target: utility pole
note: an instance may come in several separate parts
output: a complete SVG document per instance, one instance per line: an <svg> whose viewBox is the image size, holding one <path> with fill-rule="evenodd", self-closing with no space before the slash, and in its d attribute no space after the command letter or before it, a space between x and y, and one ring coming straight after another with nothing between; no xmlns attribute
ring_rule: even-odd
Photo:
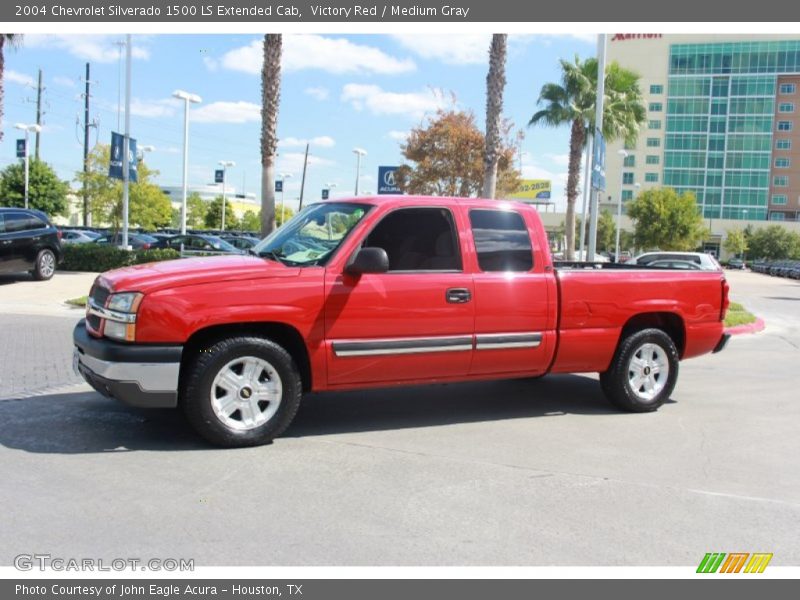
<svg viewBox="0 0 800 600"><path fill-rule="evenodd" d="M87 62L85 66L85 81L84 104L84 132L83 155L83 170L84 174L83 191L83 225L86 227L91 226L91 213L89 209L88 188L88 182L89 166L88 162L89 142L89 130L90 126L89 119L90 87L90 63Z"/></svg>
<svg viewBox="0 0 800 600"><path fill-rule="evenodd" d="M41 129L41 118L42 114L41 107L43 86L42 85L42 78L43 74L41 68L38 72L37 100L36 105L36 123ZM35 159L38 161L40 157L40 131L37 130L35 142Z"/></svg>
<svg viewBox="0 0 800 600"><path fill-rule="evenodd" d="M308 142L306 145L305 153L303 170L302 174L300 195L298 211L302 209L304 194L304 186L306 177L309 149L310 144Z"/></svg>
<svg viewBox="0 0 800 600"><path fill-rule="evenodd" d="M597 48L598 69L596 99L596 106L595 127L597 131L602 132L603 128L604 102L605 78L606 48L606 34L602 33L598 35L598 50ZM598 217L599 197L602 192L601 190L597 190L591 197L590 224L587 257L587 261L591 262L595 259ZM593 144L598 143L597 135L594 135Z"/></svg>
<svg viewBox="0 0 800 600"><path fill-rule="evenodd" d="M129 201L130 137L131 66L132 53L131 50L131 34L127 34L126 39L126 83L125 106L125 130L123 144L122 172L123 176L122 239L122 245L125 250L129 249ZM185 221L185 209L184 211L184 223Z"/></svg>

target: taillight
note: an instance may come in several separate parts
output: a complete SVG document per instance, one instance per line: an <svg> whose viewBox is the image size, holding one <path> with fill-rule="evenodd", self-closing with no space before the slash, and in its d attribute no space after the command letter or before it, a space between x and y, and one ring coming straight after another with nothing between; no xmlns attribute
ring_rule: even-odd
<svg viewBox="0 0 800 600"><path fill-rule="evenodd" d="M729 291L730 287L726 279L723 276L722 283L722 296L720 316L720 321L724 321L730 303L729 296Z"/></svg>
<svg viewBox="0 0 800 600"><path fill-rule="evenodd" d="M148 243L143 243L142 248L143 249L148 249L152 246Z"/></svg>
<svg viewBox="0 0 800 600"><path fill-rule="evenodd" d="M60 242L62 239L63 233L61 230L57 230L57 237Z"/></svg>

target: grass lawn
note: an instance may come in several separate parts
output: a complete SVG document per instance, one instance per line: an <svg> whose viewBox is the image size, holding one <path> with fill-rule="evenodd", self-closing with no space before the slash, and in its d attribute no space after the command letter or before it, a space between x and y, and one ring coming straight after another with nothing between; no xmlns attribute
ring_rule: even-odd
<svg viewBox="0 0 800 600"><path fill-rule="evenodd" d="M756 321L756 316L749 312L739 303L735 302L731 302L724 322L725 327L730 327L752 323Z"/></svg>

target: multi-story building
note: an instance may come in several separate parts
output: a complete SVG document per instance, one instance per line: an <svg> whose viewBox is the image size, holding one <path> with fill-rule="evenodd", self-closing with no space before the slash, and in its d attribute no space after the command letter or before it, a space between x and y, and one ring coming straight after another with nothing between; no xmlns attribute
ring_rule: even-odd
<svg viewBox="0 0 800 600"><path fill-rule="evenodd" d="M639 183L641 190L662 185L693 192L707 219L800 221L800 35L696 35L618 34L609 36L608 59L639 73L648 116L635 147L626 148L627 157L621 156L622 142L607 145L607 192L602 207L614 211L621 196L623 202L632 198Z"/></svg>

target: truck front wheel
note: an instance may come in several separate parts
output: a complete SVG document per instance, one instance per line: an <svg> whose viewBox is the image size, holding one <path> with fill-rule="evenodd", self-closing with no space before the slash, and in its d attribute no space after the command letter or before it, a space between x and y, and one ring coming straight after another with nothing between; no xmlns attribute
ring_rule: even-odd
<svg viewBox="0 0 800 600"><path fill-rule="evenodd" d="M677 380L679 360L677 349L671 338L663 330L651 328L635 332L622 340L615 354L609 370L600 374L600 384L607 398L616 406L629 412L651 412L657 410L670 396Z"/></svg>
<svg viewBox="0 0 800 600"><path fill-rule="evenodd" d="M264 338L247 336L225 339L199 351L188 369L182 392L182 406L188 420L198 433L213 444L226 447L256 446L269 443L289 426L298 409L302 393L302 386L298 368L289 353L276 343Z"/></svg>

